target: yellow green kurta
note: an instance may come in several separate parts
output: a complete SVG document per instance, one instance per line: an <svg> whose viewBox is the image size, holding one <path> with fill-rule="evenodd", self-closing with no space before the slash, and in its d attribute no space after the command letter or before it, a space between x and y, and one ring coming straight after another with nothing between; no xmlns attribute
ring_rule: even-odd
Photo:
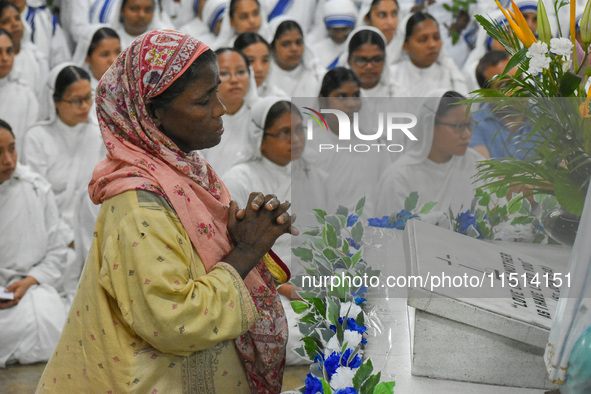
<svg viewBox="0 0 591 394"><path fill-rule="evenodd" d="M78 290L58 345L38 384L37 392L66 393L94 392L99 393L230 393L249 392L246 376L233 340L248 330L256 316L256 308L240 276L230 265L220 262L208 274L176 214L161 196L147 191L127 191L104 202L95 229L95 238L81 278Z"/></svg>

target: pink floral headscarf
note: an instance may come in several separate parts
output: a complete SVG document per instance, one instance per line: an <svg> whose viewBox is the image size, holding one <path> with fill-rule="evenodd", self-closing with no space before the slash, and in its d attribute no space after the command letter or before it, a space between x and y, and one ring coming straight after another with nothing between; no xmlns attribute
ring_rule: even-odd
<svg viewBox="0 0 591 394"><path fill-rule="evenodd" d="M97 204L128 190L144 189L160 194L168 200L176 212L208 272L233 248L227 229L227 220L230 197L227 189L207 162L195 152L185 153L156 127L146 110L145 103L167 89L208 47L193 37L175 31L160 30L149 32L137 38L117 59L101 80L97 89L96 105L102 136L108 151L107 157L96 166L89 188L90 197ZM257 307L260 317L248 332L235 340L246 370L252 392L280 392L287 339L287 327L285 316L268 270L262 262L244 280Z"/></svg>

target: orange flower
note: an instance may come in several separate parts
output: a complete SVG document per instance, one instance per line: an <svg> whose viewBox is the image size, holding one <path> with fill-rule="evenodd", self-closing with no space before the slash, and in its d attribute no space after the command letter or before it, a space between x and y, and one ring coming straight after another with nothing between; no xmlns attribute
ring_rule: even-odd
<svg viewBox="0 0 591 394"><path fill-rule="evenodd" d="M591 101L591 85L587 93L587 97L585 101L579 106L579 111L582 117L585 118L591 118L591 116L589 108L589 104Z"/></svg>
<svg viewBox="0 0 591 394"><path fill-rule="evenodd" d="M512 0L511 1L513 12L508 9L504 9L501 5L498 0L495 0L495 2L507 19L512 29L516 35L519 40L528 48L534 43L538 41L533 33L529 27L523 15L519 9Z"/></svg>

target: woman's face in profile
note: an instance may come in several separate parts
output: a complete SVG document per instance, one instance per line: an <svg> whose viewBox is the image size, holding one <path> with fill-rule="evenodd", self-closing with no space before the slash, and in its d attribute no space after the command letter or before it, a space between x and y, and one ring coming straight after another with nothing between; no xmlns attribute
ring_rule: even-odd
<svg viewBox="0 0 591 394"><path fill-rule="evenodd" d="M218 98L217 90L219 82L217 66L214 62L202 67L199 78L188 85L184 92L171 101L168 107L154 109L152 117L155 125L184 152L209 148L219 144L224 131L222 117L225 112L225 108Z"/></svg>
<svg viewBox="0 0 591 394"><path fill-rule="evenodd" d="M14 53L14 47L10 38L5 35L0 35L0 79L5 78L9 74L13 67L15 54Z"/></svg>
<svg viewBox="0 0 591 394"><path fill-rule="evenodd" d="M265 80L268 74L270 66L270 53L266 45L262 42L258 42L247 47L243 49L243 52L248 59L253 70L257 87L261 86Z"/></svg>
<svg viewBox="0 0 591 394"><path fill-rule="evenodd" d="M231 25L236 31L238 35L245 32L251 32L255 33L259 31L261 24L261 19L259 5L253 0L242 0L237 2L233 18L231 18Z"/></svg>
<svg viewBox="0 0 591 394"><path fill-rule="evenodd" d="M303 37L297 29L293 29L284 33L276 40L274 50L274 55L278 66L283 69L288 71L294 69L300 64L303 55L304 47Z"/></svg>
<svg viewBox="0 0 591 394"><path fill-rule="evenodd" d="M126 32L132 36L137 36L146 32L154 16L154 0L128 0L124 7L121 10L121 15L122 23Z"/></svg>
<svg viewBox="0 0 591 394"><path fill-rule="evenodd" d="M99 81L104 74L115 60L121 51L121 47L119 39L111 37L107 37L100 41L100 42L91 55L86 57L86 62L91 70L94 78Z"/></svg>
<svg viewBox="0 0 591 394"><path fill-rule="evenodd" d="M93 97L90 82L85 79L81 79L72 83L65 91L61 100L55 103L58 115L61 121L67 125L72 127L80 123L87 121L89 112L93 101Z"/></svg>
<svg viewBox="0 0 591 394"><path fill-rule="evenodd" d="M24 30L24 26L19 13L16 9L11 6L7 6L9 7L5 7L0 16L0 28L4 29L10 33L15 43L20 43L23 36Z"/></svg>
<svg viewBox="0 0 591 394"><path fill-rule="evenodd" d="M415 25L411 35L403 45L403 49L407 52L413 64L419 68L426 68L432 65L437 60L442 44L439 29L436 22L430 19L427 19Z"/></svg>

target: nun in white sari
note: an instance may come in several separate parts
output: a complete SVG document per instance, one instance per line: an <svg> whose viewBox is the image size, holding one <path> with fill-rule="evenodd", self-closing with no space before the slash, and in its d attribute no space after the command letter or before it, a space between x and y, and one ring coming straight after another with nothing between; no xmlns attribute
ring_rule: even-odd
<svg viewBox="0 0 591 394"><path fill-rule="evenodd" d="M210 47L214 48L218 35L221 29L221 23L227 13L228 0L207 0L202 10L201 19L196 17L190 22L180 27L179 31L194 36Z"/></svg>
<svg viewBox="0 0 591 394"><path fill-rule="evenodd" d="M71 64L62 64L53 69L45 86L44 99L47 106L43 112L46 116L43 121L32 128L25 136L23 161L49 181L56 198L60 218L64 224L64 236L68 244L72 246L75 238L77 200L81 190L86 190L95 166L102 157L104 148L98 125L90 120L88 115L93 97L90 86L90 77L84 70ZM77 277L64 284L66 291L74 293L77 282ZM73 270L68 269L68 274Z"/></svg>
<svg viewBox="0 0 591 394"><path fill-rule="evenodd" d="M311 213L313 208L322 208L333 201L326 188L326 175L301 157L305 144L305 132L302 126L302 118L298 111L285 98L268 97L258 100L252 110L252 118L248 130L249 144L256 148L245 161L231 168L224 176L224 181L233 199L244 207L251 191L259 191L265 194L275 194L280 201L288 200L292 202L291 211L298 215L298 221L307 216L313 217ZM286 312L290 329L288 342L287 365L302 364L309 364L309 361L301 359L293 350L301 345L300 340L301 334L297 328L293 328L297 321L297 317L290 304L291 285L285 284L278 289ZM286 233L275 241L273 250L290 269L292 238Z"/></svg>
<svg viewBox="0 0 591 394"><path fill-rule="evenodd" d="M317 4L322 2L325 0L260 0L263 7L268 17L269 22L272 22L274 19L282 16L296 21L302 28L306 34L312 30L315 24L315 15L317 15Z"/></svg>
<svg viewBox="0 0 591 394"><path fill-rule="evenodd" d="M320 65L330 70L337 65L339 58L346 49L346 39L355 26L358 11L352 0L329 0L324 5L323 16L324 14L324 28L322 32L321 37L317 37L316 42L310 46L312 50L319 61Z"/></svg>
<svg viewBox="0 0 591 394"><path fill-rule="evenodd" d="M224 174L238 161L240 156L249 156L252 148L247 142L247 127L251 118L251 107L258 97L253 72L248 66L247 60L242 53L232 48L221 48L216 51L221 82L218 88L220 101L225 105L227 112L222 116L224 132L220 143L213 147L199 152L216 171L219 176L224 179Z"/></svg>
<svg viewBox="0 0 591 394"><path fill-rule="evenodd" d="M14 134L16 138L17 153L22 154L22 150L25 133L37 120L39 111L39 106L37 98L32 88L23 82L17 79L12 72L14 61L14 43L11 37L5 32L0 31L0 51L7 53L7 60L4 64L0 66L0 119L4 120L11 125Z"/></svg>
<svg viewBox="0 0 591 394"><path fill-rule="evenodd" d="M67 310L55 287L62 277L66 261L66 245L61 235L59 225L59 217L50 184L39 175L26 166L17 163L16 153L9 165L14 172L7 177L0 175L0 241L0 248L2 255L0 262L0 288L7 287L18 300L0 300L0 324L2 331L0 338L0 369L8 363L18 362L24 364L47 361L53 352L66 319ZM14 140L5 125L0 125L0 144L5 153ZM0 166L3 175L7 170L7 160L3 157Z"/></svg>
<svg viewBox="0 0 591 394"><path fill-rule="evenodd" d="M95 0L90 9L89 19L90 23L103 23L107 24L117 31L120 37L122 48L125 48L131 44L136 37L148 31L160 29L172 29L174 27L167 15L162 13L159 6L159 1L153 0L151 7L153 11L151 19L146 26L132 26L128 26L123 22L122 9L123 5L127 5L128 0ZM132 31L132 29L140 29L136 31ZM144 4L140 5L143 9Z"/></svg>
<svg viewBox="0 0 591 394"><path fill-rule="evenodd" d="M464 95L468 93L468 89L464 76L452 59L447 56L442 48L441 34L437 21L429 14L418 12L409 16L401 25L404 30L404 41L399 62L392 66L390 70L397 97L423 97L426 92L436 89L454 90Z"/></svg>
<svg viewBox="0 0 591 394"><path fill-rule="evenodd" d="M94 24L87 27L83 35L78 41L72 61L73 63L87 71L90 76L91 91L95 92L99 81L102 76L116 59L121 51L121 43L118 34L106 24ZM91 119L98 124L94 100L89 115Z"/></svg>
<svg viewBox="0 0 591 394"><path fill-rule="evenodd" d="M269 36L266 40L271 43L273 58L270 71L267 78L270 84L280 87L283 91L291 97L314 97L318 95L322 78L326 70L320 64L306 43L301 27L295 20L282 16L272 20L269 27Z"/></svg>
<svg viewBox="0 0 591 394"><path fill-rule="evenodd" d="M340 66L349 68L355 72L361 82L361 93L362 97L392 97L396 96L396 87L391 78L388 63L386 48L386 39L379 29L371 26L361 26L350 33L346 43L346 50L340 58L338 64Z"/></svg>
<svg viewBox="0 0 591 394"><path fill-rule="evenodd" d="M418 108L418 123L412 130L418 141L409 142L402 158L389 166L381 176L375 205L376 215L389 215L403 209L406 197L412 192L419 192L419 206L427 202L437 202L435 210L445 212L452 210L454 214L470 209L477 185L472 178L477 172L477 162L485 158L468 146L471 136L472 120L465 117L466 106L453 104L466 98L455 92L447 92L438 90L428 93L424 99L414 99L422 103Z"/></svg>

